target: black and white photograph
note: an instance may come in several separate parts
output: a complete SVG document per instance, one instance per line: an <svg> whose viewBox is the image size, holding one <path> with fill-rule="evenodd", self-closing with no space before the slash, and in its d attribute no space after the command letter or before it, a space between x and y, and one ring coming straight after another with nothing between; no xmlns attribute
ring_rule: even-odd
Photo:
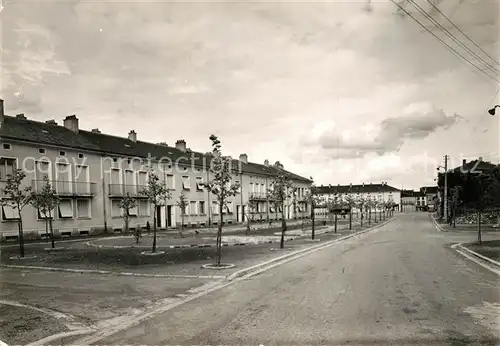
<svg viewBox="0 0 500 346"><path fill-rule="evenodd" d="M500 0L0 0L0 346L151 346L436 345L500 345Z"/></svg>

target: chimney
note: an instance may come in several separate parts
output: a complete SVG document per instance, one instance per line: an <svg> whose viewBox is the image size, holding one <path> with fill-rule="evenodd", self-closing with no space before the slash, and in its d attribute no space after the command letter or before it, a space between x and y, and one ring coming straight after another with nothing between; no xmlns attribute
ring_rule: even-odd
<svg viewBox="0 0 500 346"><path fill-rule="evenodd" d="M64 127L76 133L78 133L79 129L79 121L76 115L69 115L71 116L67 116L64 120Z"/></svg>
<svg viewBox="0 0 500 346"><path fill-rule="evenodd" d="M129 132L128 139L134 142L138 141L137 140L137 135L135 131L133 130L132 130Z"/></svg>
<svg viewBox="0 0 500 346"><path fill-rule="evenodd" d="M2 127L4 120L4 100L2 99L0 99L0 128Z"/></svg>
<svg viewBox="0 0 500 346"><path fill-rule="evenodd" d="M247 162L248 164L248 155L246 154L240 154L239 159L242 162L246 164Z"/></svg>
<svg viewBox="0 0 500 346"><path fill-rule="evenodd" d="M462 167L464 170L467 162L466 159L463 159L462 163Z"/></svg>
<svg viewBox="0 0 500 346"><path fill-rule="evenodd" d="M264 165L267 167L269 167L269 160L267 159L265 160L264 161Z"/></svg>
<svg viewBox="0 0 500 346"><path fill-rule="evenodd" d="M175 144L176 149L180 150L185 152L186 150L186 144L185 140L177 140Z"/></svg>
<svg viewBox="0 0 500 346"><path fill-rule="evenodd" d="M57 122L55 120L51 119L52 120L48 120L44 123L51 125L57 125Z"/></svg>
<svg viewBox="0 0 500 346"><path fill-rule="evenodd" d="M27 119L26 116L22 113L18 113L20 114L16 114L16 118L19 119L25 120Z"/></svg>
<svg viewBox="0 0 500 346"><path fill-rule="evenodd" d="M90 131L93 133L101 133L101 131L97 128L95 128Z"/></svg>

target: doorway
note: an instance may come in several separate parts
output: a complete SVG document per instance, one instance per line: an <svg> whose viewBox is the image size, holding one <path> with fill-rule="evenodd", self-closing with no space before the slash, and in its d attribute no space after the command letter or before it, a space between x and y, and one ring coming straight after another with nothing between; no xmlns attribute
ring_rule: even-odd
<svg viewBox="0 0 500 346"><path fill-rule="evenodd" d="M168 227L172 227L172 207L173 206L169 205L167 207L167 223Z"/></svg>
<svg viewBox="0 0 500 346"><path fill-rule="evenodd" d="M161 206L157 206L156 209L156 224L157 228L161 228Z"/></svg>

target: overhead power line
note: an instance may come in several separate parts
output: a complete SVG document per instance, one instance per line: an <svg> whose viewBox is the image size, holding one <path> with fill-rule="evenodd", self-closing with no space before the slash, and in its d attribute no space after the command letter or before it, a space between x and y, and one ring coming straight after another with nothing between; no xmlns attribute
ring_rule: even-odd
<svg viewBox="0 0 500 346"><path fill-rule="evenodd" d="M484 54L494 62L498 65L500 65L500 63L492 57L485 51L473 40L463 31L453 22L433 3L429 0L425 0L432 5L435 10L439 13L456 29L464 36L473 44Z"/></svg>
<svg viewBox="0 0 500 346"><path fill-rule="evenodd" d="M500 81L483 70L478 66L472 62L466 57L459 52L454 49L454 48L444 41L430 30L423 24L419 21L410 13L394 0L391 0L397 7L416 22L429 33L449 50L453 54L469 64L489 78L500 84ZM477 75L477 71L473 70Z"/></svg>
<svg viewBox="0 0 500 346"><path fill-rule="evenodd" d="M493 66L476 53L473 51L458 39L451 33L440 23L428 13L424 10L413 0L408 1L422 14L430 21L437 26L449 37L456 43L460 45L464 49L478 60L488 66L491 71L496 74L500 73L500 70Z"/></svg>

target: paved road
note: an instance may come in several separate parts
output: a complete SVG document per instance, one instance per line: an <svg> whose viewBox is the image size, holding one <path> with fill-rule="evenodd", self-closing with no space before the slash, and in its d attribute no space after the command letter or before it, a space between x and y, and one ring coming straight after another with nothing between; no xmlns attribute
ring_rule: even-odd
<svg viewBox="0 0 500 346"><path fill-rule="evenodd" d="M496 319L500 314L500 299L498 289L498 276L458 255L447 246L454 240L464 241L474 239L474 235L455 235L436 231L425 213L400 215L396 220L378 230L277 267L245 281L241 281L157 316L130 329L103 340L98 344L229 345L327 345L340 344L369 345L394 345L417 344L427 345L500 344L500 333Z"/></svg>

